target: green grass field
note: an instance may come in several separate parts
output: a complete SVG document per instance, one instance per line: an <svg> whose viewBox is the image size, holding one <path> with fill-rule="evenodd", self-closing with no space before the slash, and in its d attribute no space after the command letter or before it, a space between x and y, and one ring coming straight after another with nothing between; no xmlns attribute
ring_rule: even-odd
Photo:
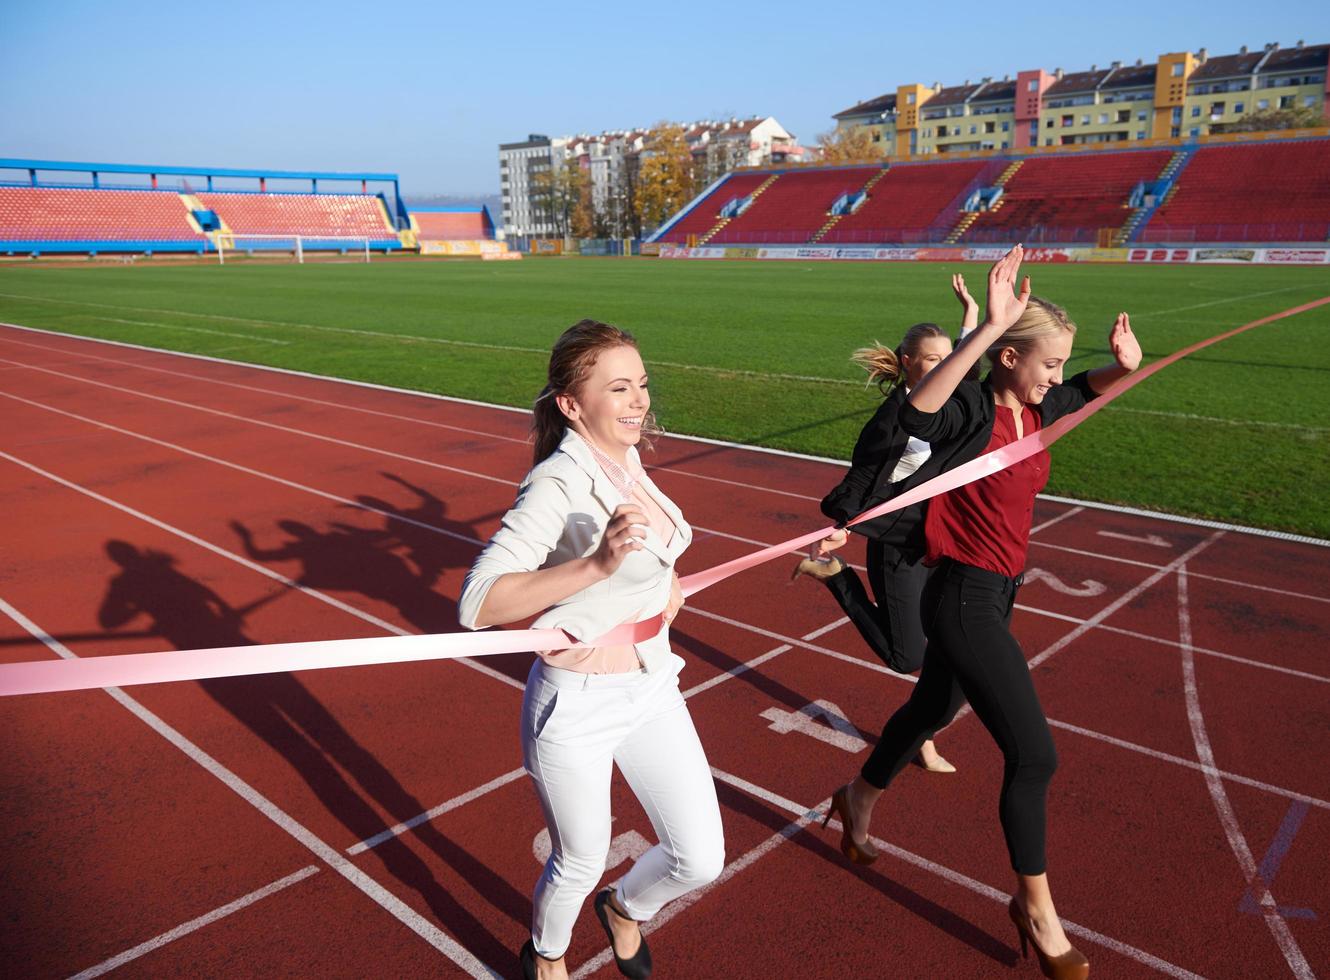
<svg viewBox="0 0 1330 980"><path fill-rule="evenodd" d="M953 328L960 318L945 264L744 263L562 258L500 263L458 261L357 264L232 264L222 267L142 261L133 266L16 264L0 267L0 321L526 407L541 387L549 345L562 329L583 316L614 322L637 333L652 379L654 407L667 430L844 459L878 397L848 360L850 350L876 338L893 344L913 321L933 320ZM1057 445L1049 492L1330 538L1330 306L1253 330L1183 361L1135 389ZM1148 360L1263 316L1330 294L1330 272L1313 268L1165 267L1030 265L1036 293L1063 304L1080 326L1071 372L1107 362L1106 331L1118 309L1128 310ZM962 268L981 302L985 267Z"/></svg>

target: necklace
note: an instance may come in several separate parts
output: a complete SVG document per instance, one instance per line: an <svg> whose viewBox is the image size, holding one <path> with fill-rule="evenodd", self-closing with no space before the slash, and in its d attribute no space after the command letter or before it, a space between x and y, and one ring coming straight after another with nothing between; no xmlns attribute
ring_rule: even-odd
<svg viewBox="0 0 1330 980"><path fill-rule="evenodd" d="M589 449L599 466L625 501L629 500L638 485L639 481L629 474L625 468L613 460L598 447L595 443L578 433L576 433Z"/></svg>

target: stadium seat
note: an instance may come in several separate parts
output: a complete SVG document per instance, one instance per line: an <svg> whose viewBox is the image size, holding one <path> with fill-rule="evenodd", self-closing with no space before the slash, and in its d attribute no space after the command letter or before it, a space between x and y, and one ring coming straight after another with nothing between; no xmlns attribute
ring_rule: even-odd
<svg viewBox="0 0 1330 980"><path fill-rule="evenodd" d="M1148 242L1260 242L1325 241L1330 235L1330 139L1260 142L1199 148L1185 168L1181 170L1173 191L1151 218L1137 240Z"/></svg>
<svg viewBox="0 0 1330 980"><path fill-rule="evenodd" d="M493 225L486 222L486 215L482 210L469 211L412 211L411 215L417 230L417 239L421 241L481 240L493 239L495 235Z"/></svg>
<svg viewBox="0 0 1330 980"><path fill-rule="evenodd" d="M867 198L859 208L836 223L818 241L829 243L868 243L879 244L941 241L956 220L965 193L979 176L994 165L982 160L952 162L894 165L869 189Z"/></svg>
<svg viewBox="0 0 1330 980"><path fill-rule="evenodd" d="M769 173L744 173L732 175L692 208L661 237L660 241L684 244L690 235L703 236L719 222L719 210L735 198L745 198L770 177Z"/></svg>
<svg viewBox="0 0 1330 980"><path fill-rule="evenodd" d="M828 223L830 209L841 195L860 191L871 178L883 172L880 166L799 170L784 172L757 197L749 208L730 222L709 240L709 244L732 243L752 244L773 243L805 244Z"/></svg>
<svg viewBox="0 0 1330 980"><path fill-rule="evenodd" d="M171 191L30 187L0 187L0 242L104 243L131 242L206 242L206 238L190 223L187 210L179 194Z"/></svg>
<svg viewBox="0 0 1330 980"><path fill-rule="evenodd" d="M1120 229L1132 212L1128 199L1137 184L1156 179L1173 154L1169 149L1119 152L1093 151L1071 154L1027 157L1007 183L996 208L980 213L960 238L964 242L1005 243L1016 242L1094 243L1100 228Z"/></svg>
<svg viewBox="0 0 1330 980"><path fill-rule="evenodd" d="M204 206L216 212L235 236L256 235L347 236L396 241L396 233L390 224L379 197L365 195L220 192L202 192L195 195Z"/></svg>

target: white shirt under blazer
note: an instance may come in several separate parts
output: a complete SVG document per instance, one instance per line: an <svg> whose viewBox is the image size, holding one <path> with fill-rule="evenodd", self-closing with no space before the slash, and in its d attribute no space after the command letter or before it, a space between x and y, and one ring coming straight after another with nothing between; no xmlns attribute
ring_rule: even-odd
<svg viewBox="0 0 1330 980"><path fill-rule="evenodd" d="M579 435L569 429L554 453L531 469L520 486L515 503L466 576L459 601L459 621L466 629L477 629L477 618L489 589L501 574L533 571L591 555L596 551L615 508L627 502L613 485ZM658 489L642 469L636 448L628 447L630 471L640 472L639 485L676 525L668 545L654 530L647 528L642 548L627 555L612 575L556 603L533 623L533 628L559 628L583 643L594 641L618 625L647 619L661 613L669 603L674 563L691 542L693 533L678 507ZM669 628L667 624L653 637L635 644L636 654L648 672L675 668L677 661L669 649Z"/></svg>

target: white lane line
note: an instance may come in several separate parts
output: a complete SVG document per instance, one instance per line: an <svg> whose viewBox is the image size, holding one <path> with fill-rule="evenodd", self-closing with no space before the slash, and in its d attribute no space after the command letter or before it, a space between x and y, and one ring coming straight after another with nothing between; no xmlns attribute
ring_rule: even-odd
<svg viewBox="0 0 1330 980"><path fill-rule="evenodd" d="M106 688L106 693L327 864L401 923L409 928L471 976L501 978L501 974L486 965L436 926L417 913L333 848L185 736L120 688ZM77 659L77 655L53 638L9 603L0 598L0 610L16 623L63 659Z"/></svg>
<svg viewBox="0 0 1330 980"><path fill-rule="evenodd" d="M1208 538L1194 546L1185 553L1126 592L1068 633L1051 644L1029 661L1031 672L1040 665L1123 607L1134 600L1162 579L1180 567L1187 561L1199 554L1220 538L1225 532L1217 531Z"/></svg>
<svg viewBox="0 0 1330 980"><path fill-rule="evenodd" d="M1318 602L1330 603L1330 596L1314 595L1207 574L1192 572L1188 575L1194 579L1199 579L1301 599ZM1093 558L1108 562L1158 570L1167 567L1156 563L1119 557L1043 541L1030 541L1031 545ZM1235 530L1228 526L1214 525L1217 530Z"/></svg>
<svg viewBox="0 0 1330 980"><path fill-rule="evenodd" d="M1206 772L1206 768L1193 760L1171 754L1087 728L1049 718L1050 726L1064 730L1132 752L1195 771ZM1311 796L1225 770L1213 769L1214 773L1222 779L1293 801L1297 801L1330 811L1330 801Z"/></svg>
<svg viewBox="0 0 1330 980"><path fill-rule="evenodd" d="M869 835L878 849L917 868L981 896L1005 905L1009 898L1009 894L947 867L922 857L878 837ZM1189 980L1204 980L1198 975L1138 948L1063 918L1062 922L1066 932L1095 943L1123 956L1168 975ZM712 768L716 778L777 808L798 815L801 822L806 822L810 814L819 817L824 814L830 801L824 801L813 811L795 802L741 778ZM829 826L839 831L840 821L833 818Z"/></svg>
<svg viewBox="0 0 1330 980"><path fill-rule="evenodd" d="M1032 528L1029 533L1032 536L1066 519L1083 512L1085 508L1082 506L1077 506L1071 508L1056 516Z"/></svg>
<svg viewBox="0 0 1330 980"><path fill-rule="evenodd" d="M1255 898L1264 919L1294 976L1302 980L1314 980L1314 973L1293 936L1288 924L1279 913L1277 903L1260 873L1218 772L1200 704L1196 681L1195 662L1191 647L1191 626L1185 563L1177 568L1179 633L1182 645L1181 660L1188 720L1198 760L1204 773L1206 785L1222 827L1250 892Z"/></svg>
<svg viewBox="0 0 1330 980"><path fill-rule="evenodd" d="M105 422L6 392L0 390L0 396L49 412L155 445L306 493L352 508L364 511L434 532L472 545L483 546L485 541L394 512L388 511L240 464Z"/></svg>
<svg viewBox="0 0 1330 980"><path fill-rule="evenodd" d="M1294 669L1201 647L1193 647L1194 651L1215 658L1222 659L1252 667L1285 674L1307 680L1323 683L1330 683L1330 677ZM1094 629L1126 636L1152 643L1176 648L1182 645L1177 641L1153 636L1124 628L1098 623ZM1015 608L1032 614L1077 624L1087 622L1079 617L1040 609L1017 603Z"/></svg>
<svg viewBox="0 0 1330 980"><path fill-rule="evenodd" d="M143 325L166 329L249 340L258 343L265 343L275 345L290 345L290 341L261 337L253 335L213 330L199 327L193 327L150 321L134 320L90 315L87 319L131 325Z"/></svg>
<svg viewBox="0 0 1330 980"><path fill-rule="evenodd" d="M31 370L149 400L269 429L328 443L427 466L445 471L486 481L512 486L517 485L511 481L433 461L426 460L380 448L294 428L270 422L149 393L29 364L0 359L2 363L21 364Z"/></svg>
<svg viewBox="0 0 1330 980"><path fill-rule="evenodd" d="M73 976L70 980L90 980L113 970L217 921L222 919L307 878L319 871L318 866L308 866L300 870L203 915L182 924L83 971Z"/></svg>
<svg viewBox="0 0 1330 980"><path fill-rule="evenodd" d="M698 684L684 692L683 697L687 699L751 670L794 648L792 644L784 643L758 656L739 664L727 671ZM810 641L850 621L847 617L842 616L834 621L804 635L801 641ZM698 611L684 605L683 610L694 612Z"/></svg>
<svg viewBox="0 0 1330 980"><path fill-rule="evenodd" d="M354 856L369 850L420 825L428 822L439 816L480 798L522 777L525 773L524 768L517 768L465 793L448 800L401 823L397 824L354 845L347 849L348 856Z"/></svg>
<svg viewBox="0 0 1330 980"><path fill-rule="evenodd" d="M302 585L289 578L262 565L140 511L0 450L0 458L160 529L299 592L373 625L391 634L401 636L415 635L375 616L310 587ZM460 663L523 691L525 685L492 668L471 658L457 658L453 662Z"/></svg>
<svg viewBox="0 0 1330 980"><path fill-rule="evenodd" d="M641 925L641 932L645 935L650 935L697 902L705 895L725 884L735 876L791 839L820 815L814 811L802 811L796 819L733 861L728 863L717 878L707 885L689 892L670 903L648 922ZM607 947L594 957L582 964L570 974L570 980L578 980L590 975L612 961L612 950ZM713 777L722 781L729 781L731 777L712 766Z"/></svg>
<svg viewBox="0 0 1330 980"><path fill-rule="evenodd" d="M529 409L478 400L337 377L293 369L226 359L208 355L176 351L144 345L0 321L0 327L88 344L98 344L145 352L163 357L202 361L231 367L356 387L397 396L407 396L483 408L497 412L530 415ZM1133 507L1040 493L1043 500L1113 513L1124 514L1173 523L1210 528L1330 548L1330 540L1285 532L1219 522ZM827 465L840 469L849 464L847 460L679 433L670 433L670 439L718 447L752 454L767 455ZM57 348L40 347L58 353L73 353ZM6 337L9 343L20 343Z"/></svg>

